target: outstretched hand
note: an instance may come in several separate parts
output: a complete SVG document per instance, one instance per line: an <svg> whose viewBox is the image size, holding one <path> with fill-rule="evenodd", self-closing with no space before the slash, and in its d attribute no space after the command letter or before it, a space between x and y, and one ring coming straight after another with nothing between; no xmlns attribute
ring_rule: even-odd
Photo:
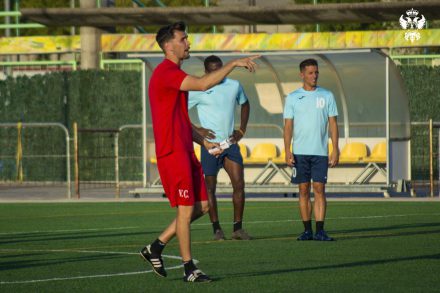
<svg viewBox="0 0 440 293"><path fill-rule="evenodd" d="M235 66L239 67L243 67L245 68L250 72L255 72L258 65L253 61L261 57L261 55L254 55L248 57L237 59L235 61Z"/></svg>

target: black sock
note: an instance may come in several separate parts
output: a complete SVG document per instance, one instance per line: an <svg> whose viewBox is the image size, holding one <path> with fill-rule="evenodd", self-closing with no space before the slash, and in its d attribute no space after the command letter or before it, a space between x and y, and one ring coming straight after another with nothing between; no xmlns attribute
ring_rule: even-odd
<svg viewBox="0 0 440 293"><path fill-rule="evenodd" d="M215 234L217 230L221 230L221 225L220 227L219 221L215 221L217 222L212 222L213 232Z"/></svg>
<svg viewBox="0 0 440 293"><path fill-rule="evenodd" d="M311 220L307 220L309 221L303 221L304 229L306 231L312 231L312 229Z"/></svg>
<svg viewBox="0 0 440 293"><path fill-rule="evenodd" d="M234 232L238 230L242 229L242 221L236 221L238 222L234 222L233 225L233 230Z"/></svg>
<svg viewBox="0 0 440 293"><path fill-rule="evenodd" d="M183 262L185 273L186 274L188 274L193 271L197 269L197 268L193 262L192 258L191 260L184 262Z"/></svg>
<svg viewBox="0 0 440 293"><path fill-rule="evenodd" d="M158 239L156 239L151 245L151 250L152 254L154 254L161 255L163 250L165 247L166 243L164 243Z"/></svg>
<svg viewBox="0 0 440 293"><path fill-rule="evenodd" d="M316 221L316 232L319 232L323 230L324 228L324 221Z"/></svg>

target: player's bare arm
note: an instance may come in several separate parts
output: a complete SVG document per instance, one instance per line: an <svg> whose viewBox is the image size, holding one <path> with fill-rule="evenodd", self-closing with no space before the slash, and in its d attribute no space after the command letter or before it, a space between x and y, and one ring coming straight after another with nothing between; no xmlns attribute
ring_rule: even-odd
<svg viewBox="0 0 440 293"><path fill-rule="evenodd" d="M328 122L329 120L329 126L331 141L332 139L333 149L332 154L330 154L329 161L329 166L332 167L336 167L339 161L339 146L338 148L339 135L337 123L337 116L333 116L335 117L329 117Z"/></svg>
<svg viewBox="0 0 440 293"><path fill-rule="evenodd" d="M256 72L257 65L254 61L255 59L260 58L260 55L255 55L247 57L233 60L229 62L219 69L212 72L206 74L201 77L199 77L188 75L183 81L181 85L180 90L185 91L204 91L214 86L223 80L234 68L238 67L242 67L246 68L250 72Z"/></svg>
<svg viewBox="0 0 440 293"><path fill-rule="evenodd" d="M292 151L291 152L291 147L293 131L293 119L284 119L284 132L283 136L284 138L285 156L285 160L288 166L293 167L294 163L295 163Z"/></svg>
<svg viewBox="0 0 440 293"><path fill-rule="evenodd" d="M250 105L248 100L247 102L241 105L241 114L240 127L238 130L234 130L232 135L233 135L235 142L236 142L240 141L243 137L246 131L250 113Z"/></svg>
<svg viewBox="0 0 440 293"><path fill-rule="evenodd" d="M201 126L199 127L196 125L192 123L192 127L195 128L196 131L205 138L208 139L212 139L216 138L215 132L213 130L201 127Z"/></svg>

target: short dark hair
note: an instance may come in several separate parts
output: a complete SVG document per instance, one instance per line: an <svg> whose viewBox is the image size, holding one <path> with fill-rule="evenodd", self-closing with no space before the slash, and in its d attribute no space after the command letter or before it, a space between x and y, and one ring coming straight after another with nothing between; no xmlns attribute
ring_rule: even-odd
<svg viewBox="0 0 440 293"><path fill-rule="evenodd" d="M307 66L318 66L318 62L314 59L310 59L312 58L304 60L300 63L299 68L301 72L304 71Z"/></svg>
<svg viewBox="0 0 440 293"><path fill-rule="evenodd" d="M182 31L182 32L186 31L186 25L183 21L179 21L169 25L161 27L158 31L156 35L156 40L159 45L163 51L163 44L174 38L174 33L177 29L177 31Z"/></svg>
<svg viewBox="0 0 440 293"><path fill-rule="evenodd" d="M222 60L217 56L215 55L211 55L207 57L206 57L204 61L205 72L206 71L208 71L209 67L208 69L209 64L216 63L218 63L223 64Z"/></svg>

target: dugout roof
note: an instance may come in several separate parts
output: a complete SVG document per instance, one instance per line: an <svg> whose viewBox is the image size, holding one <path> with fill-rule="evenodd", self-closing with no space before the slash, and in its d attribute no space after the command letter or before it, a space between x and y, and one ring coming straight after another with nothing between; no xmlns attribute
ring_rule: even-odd
<svg viewBox="0 0 440 293"><path fill-rule="evenodd" d="M340 138L371 137L386 137L393 140L408 140L410 136L409 100L403 82L396 66L385 54L378 50L365 50L304 51L300 52L261 52L262 57L258 62L259 68L255 74L251 74L244 70L234 70L230 77L241 82L251 102L252 109L249 123L257 124L262 123L283 126L282 114L284 105L284 99L287 94L303 85L299 77L299 64L303 59L314 58L318 61L320 73L318 85L331 90L334 94L337 102L339 114L338 118ZM183 68L186 72L197 75L203 75L203 63L204 57L213 54L220 56L224 62L243 55L239 53L193 53L191 58L184 61ZM147 54L145 55L132 55L132 57L140 57L145 61L147 81L155 66L163 59L162 55ZM271 137L271 133L261 132L252 136ZM197 116L193 111L191 119L198 121ZM387 121L389 121L389 137L387 133ZM273 133L276 138L280 133Z"/></svg>

